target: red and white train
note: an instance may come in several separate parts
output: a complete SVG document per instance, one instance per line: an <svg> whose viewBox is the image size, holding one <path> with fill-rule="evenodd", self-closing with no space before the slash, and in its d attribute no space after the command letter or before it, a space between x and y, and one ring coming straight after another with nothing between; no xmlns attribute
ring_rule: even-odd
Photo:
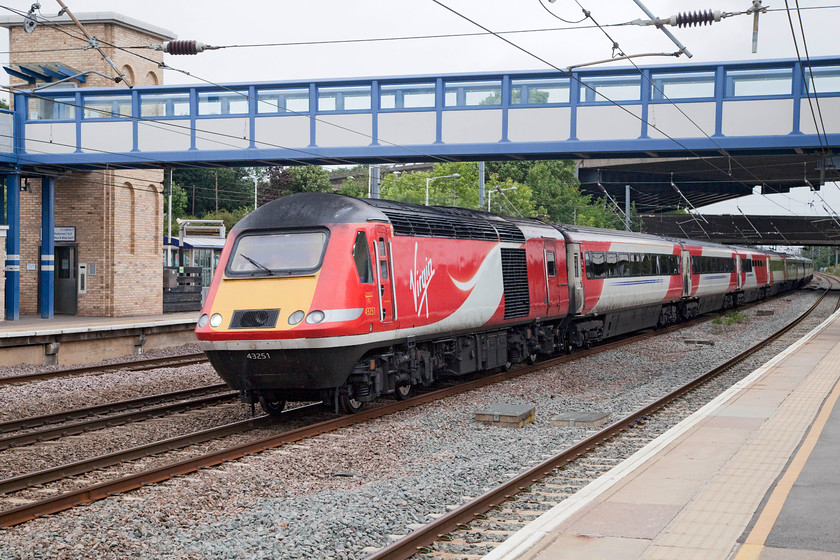
<svg viewBox="0 0 840 560"><path fill-rule="evenodd" d="M248 402L258 402L268 413L279 414L287 400L324 400L351 413L383 393L405 398L414 386L430 384L439 377L495 368L594 343L626 332L666 325L713 310L727 309L802 285L812 277L812 263L808 259L754 249L619 231L551 224L531 219L515 219L467 209L419 206L381 200L363 200L334 194L301 193L273 201L248 215L231 230L195 332L203 349L222 378Z"/></svg>

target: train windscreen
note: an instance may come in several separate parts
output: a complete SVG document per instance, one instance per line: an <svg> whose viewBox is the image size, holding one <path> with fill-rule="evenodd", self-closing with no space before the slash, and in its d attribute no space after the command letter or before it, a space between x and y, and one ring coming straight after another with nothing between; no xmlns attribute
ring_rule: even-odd
<svg viewBox="0 0 840 560"><path fill-rule="evenodd" d="M320 268L327 242L328 234L324 231L308 231L306 232L280 232L245 234L238 238L233 249L227 268L227 273L232 276L265 276L311 274Z"/></svg>

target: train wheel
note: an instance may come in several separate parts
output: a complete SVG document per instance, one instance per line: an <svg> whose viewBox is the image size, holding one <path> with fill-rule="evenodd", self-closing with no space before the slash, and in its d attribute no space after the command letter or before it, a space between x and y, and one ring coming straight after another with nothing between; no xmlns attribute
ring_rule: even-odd
<svg viewBox="0 0 840 560"><path fill-rule="evenodd" d="M395 396L397 400L404 400L409 399L413 392L413 385L410 383L406 383L402 385L397 385L395 388Z"/></svg>
<svg viewBox="0 0 840 560"><path fill-rule="evenodd" d="M347 395L342 394L340 397L340 404L343 411L348 414L354 414L360 411L363 407L363 403Z"/></svg>
<svg viewBox="0 0 840 560"><path fill-rule="evenodd" d="M274 395L261 395L259 398L260 405L264 412L273 417L280 417L287 401L278 398Z"/></svg>
<svg viewBox="0 0 840 560"><path fill-rule="evenodd" d="M538 357L537 353L533 353L528 355L527 360L528 364L532 365L536 363Z"/></svg>

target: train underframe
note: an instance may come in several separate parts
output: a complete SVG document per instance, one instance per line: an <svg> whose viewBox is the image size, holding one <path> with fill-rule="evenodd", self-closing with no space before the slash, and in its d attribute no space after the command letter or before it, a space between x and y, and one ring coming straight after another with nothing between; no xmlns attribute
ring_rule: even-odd
<svg viewBox="0 0 840 560"><path fill-rule="evenodd" d="M320 400L337 411L352 413L383 395L393 394L398 400L408 398L415 387L431 385L439 379L466 375L474 372L503 368L526 361L533 363L541 356L572 352L578 348L587 348L606 339L645 329L665 327L709 312L731 309L746 303L766 298L771 293L766 287L701 298L690 298L668 303L623 310L597 315L537 321L496 330L460 334L432 339L417 340L410 338L390 346L367 349L362 357L355 362L345 382L338 386L312 390L252 386L240 391L245 402L259 402L267 413L279 415L286 400Z"/></svg>

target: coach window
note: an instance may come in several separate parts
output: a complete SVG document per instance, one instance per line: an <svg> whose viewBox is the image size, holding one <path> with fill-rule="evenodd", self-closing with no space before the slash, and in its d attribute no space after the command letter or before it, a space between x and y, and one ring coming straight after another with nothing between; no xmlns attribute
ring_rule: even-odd
<svg viewBox="0 0 840 560"><path fill-rule="evenodd" d="M373 283L373 278L370 254L365 232L359 231L357 233L355 242L353 248L352 253L359 277L360 283L365 284Z"/></svg>
<svg viewBox="0 0 840 560"><path fill-rule="evenodd" d="M587 278L594 279L604 278L608 275L606 273L605 256L603 252L587 252L585 255L585 262Z"/></svg>
<svg viewBox="0 0 840 560"><path fill-rule="evenodd" d="M552 277L556 276L555 252L546 252L546 265L548 276Z"/></svg>
<svg viewBox="0 0 840 560"><path fill-rule="evenodd" d="M607 252L609 253L605 253L606 265L606 277L619 277L619 271L617 263L617 257L616 253Z"/></svg>
<svg viewBox="0 0 840 560"><path fill-rule="evenodd" d="M644 276L650 276L655 274L654 267L654 262L655 256L650 254L640 254L641 260L641 274Z"/></svg>
<svg viewBox="0 0 840 560"><path fill-rule="evenodd" d="M743 258L741 259L742 267L742 272L743 272L747 273L752 272L753 268L752 264L754 264L752 260L747 258Z"/></svg>
<svg viewBox="0 0 840 560"><path fill-rule="evenodd" d="M625 253L619 253L617 256L617 271L616 276L621 277L626 277L631 276L630 256Z"/></svg>
<svg viewBox="0 0 840 560"><path fill-rule="evenodd" d="M630 254L631 276L642 276L642 263L643 255L639 254Z"/></svg>

